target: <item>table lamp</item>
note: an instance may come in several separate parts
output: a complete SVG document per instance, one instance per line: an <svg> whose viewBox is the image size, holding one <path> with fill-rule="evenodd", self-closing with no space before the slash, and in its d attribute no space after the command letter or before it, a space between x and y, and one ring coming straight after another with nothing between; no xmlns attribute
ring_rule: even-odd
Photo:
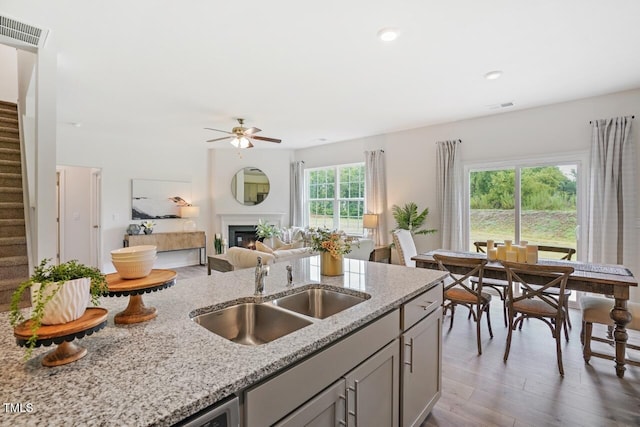
<svg viewBox="0 0 640 427"><path fill-rule="evenodd" d="M196 231L196 223L190 218L197 218L199 215L199 207L188 205L190 206L184 206L180 208L180 218L187 218L183 224L183 231Z"/></svg>
<svg viewBox="0 0 640 427"><path fill-rule="evenodd" d="M366 231L370 229L373 230L372 235L373 236L378 226L378 216L379 215L375 214L368 213L363 215L363 227L365 231L365 236L366 238L368 234Z"/></svg>

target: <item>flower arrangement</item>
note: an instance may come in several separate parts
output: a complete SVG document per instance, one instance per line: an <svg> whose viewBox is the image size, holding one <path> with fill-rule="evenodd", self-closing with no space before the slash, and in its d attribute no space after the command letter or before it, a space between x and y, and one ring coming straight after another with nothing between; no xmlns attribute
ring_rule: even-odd
<svg viewBox="0 0 640 427"><path fill-rule="evenodd" d="M349 236L342 231L334 230L330 230L326 228L310 228L309 231L311 238L310 250L321 252L328 252L333 258L337 259L341 256L350 253L353 244L359 245L358 239L353 236Z"/></svg>
<svg viewBox="0 0 640 427"><path fill-rule="evenodd" d="M255 227L256 231L256 235L260 238L264 238L279 237L281 234L279 229L274 225L268 224L268 222L259 218L258 223Z"/></svg>
<svg viewBox="0 0 640 427"><path fill-rule="evenodd" d="M141 222L141 227L142 225L143 229L147 229L152 230L155 225L156 225L153 221L149 220Z"/></svg>

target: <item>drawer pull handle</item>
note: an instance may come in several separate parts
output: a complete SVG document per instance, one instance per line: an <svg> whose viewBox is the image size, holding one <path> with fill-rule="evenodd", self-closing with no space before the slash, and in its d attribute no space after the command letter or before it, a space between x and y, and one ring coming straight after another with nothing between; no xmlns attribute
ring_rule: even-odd
<svg viewBox="0 0 640 427"><path fill-rule="evenodd" d="M422 308L424 312L425 311L430 311L433 309L434 305L438 306L438 302L436 301L427 301L426 304L419 304L418 306Z"/></svg>

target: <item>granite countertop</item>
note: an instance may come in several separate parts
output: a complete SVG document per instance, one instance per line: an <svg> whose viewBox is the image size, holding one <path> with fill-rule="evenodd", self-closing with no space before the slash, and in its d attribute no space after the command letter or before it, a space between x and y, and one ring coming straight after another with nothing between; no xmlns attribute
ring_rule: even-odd
<svg viewBox="0 0 640 427"><path fill-rule="evenodd" d="M434 270L406 268L401 266L346 259L344 276L330 277L319 275L319 256L273 264L266 280L266 300L293 291L286 287L286 264L293 265L295 289L311 284L335 286L368 293L371 298L342 312L312 324L269 343L258 346L246 346L231 342L205 329L191 320L190 315L218 308L231 301L254 296L254 270L249 269L191 279L178 279L174 287L143 295L145 305L158 308L158 315L154 320L132 325L114 325L114 315L127 307L128 297L103 297L100 305L110 311L106 328L76 342L89 350L84 358L61 367L48 368L41 365L42 356L54 347L37 348L28 362L23 361L24 349L16 345L6 312L0 314L0 339L2 371L0 388L3 404L22 404L23 413L0 411L0 425L116 425L120 426L171 425L231 394L236 393L327 345L435 285L442 274Z"/></svg>

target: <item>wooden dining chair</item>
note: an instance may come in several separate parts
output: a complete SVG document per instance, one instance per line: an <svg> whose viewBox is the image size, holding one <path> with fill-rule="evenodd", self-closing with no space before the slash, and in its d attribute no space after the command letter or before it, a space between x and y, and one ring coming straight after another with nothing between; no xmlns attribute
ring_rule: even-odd
<svg viewBox="0 0 640 427"><path fill-rule="evenodd" d="M534 318L539 319L549 326L556 343L557 362L560 375L565 376L562 362L561 339L562 330L567 315L564 302L565 296L564 292L569 276L574 271L573 267L517 263L501 261L505 269L509 283L520 282L522 294L518 296L514 296L512 285L508 288L507 305L509 320L509 327L504 358L506 364L509 355L512 336L517 324L525 319ZM560 292L557 298L546 295L544 291L553 287L558 287Z"/></svg>
<svg viewBox="0 0 640 427"><path fill-rule="evenodd" d="M505 289L509 286L508 281L500 279L487 278L483 278L483 287L488 287L493 289L497 292L500 299L502 303L503 313L503 317L505 328L508 324L507 317L506 298L507 290ZM474 245L476 249L476 252L482 253L486 253L487 241L475 241ZM475 287L478 281L476 277L471 278L472 287Z"/></svg>
<svg viewBox="0 0 640 427"><path fill-rule="evenodd" d="M392 238L400 260L400 264L409 267L416 267L416 262L410 258L417 255L417 250L410 231L402 229L399 229L392 232Z"/></svg>
<svg viewBox="0 0 640 427"><path fill-rule="evenodd" d="M435 254L434 258L437 262L440 270L448 272L447 278L444 283L443 292L443 316L448 310L452 311L449 329L452 328L455 312L455 306L460 305L466 307L476 324L476 330L478 354L482 355L481 332L481 317L486 314L488 330L491 338L493 338L490 317L490 309L491 295L482 291L484 267L487 261L481 258L471 258L447 256ZM466 283L471 276L477 278L476 286L472 288ZM450 272L455 268L456 274ZM457 274L460 269L463 273Z"/></svg>
<svg viewBox="0 0 640 427"><path fill-rule="evenodd" d="M615 342L610 332L606 338L593 335L593 323L607 325L609 332L614 327L614 323L609 314L614 306L614 299L597 296L591 296L587 295L580 299L580 303L582 314L582 328L580 336L583 347L583 358L587 364L592 356L609 360L615 360L615 356L611 354L606 354L601 352L593 351L591 345L592 341L602 342L614 346ZM626 326L627 329L640 330L640 303L628 302L628 309L631 315L631 321ZM640 366L640 360L626 357L625 363L636 366ZM640 350L640 346L634 345L627 342L626 349Z"/></svg>
<svg viewBox="0 0 640 427"><path fill-rule="evenodd" d="M559 259L564 260L571 260L576 251L575 248L554 246L538 245L538 252L549 252L565 254ZM573 292L569 289L564 289L564 296L565 310L567 314L565 321L565 327L572 328L571 320L569 314L569 299ZM545 294L553 297L557 299L560 292L558 288L550 288L545 291ZM519 326L522 327L522 324Z"/></svg>

